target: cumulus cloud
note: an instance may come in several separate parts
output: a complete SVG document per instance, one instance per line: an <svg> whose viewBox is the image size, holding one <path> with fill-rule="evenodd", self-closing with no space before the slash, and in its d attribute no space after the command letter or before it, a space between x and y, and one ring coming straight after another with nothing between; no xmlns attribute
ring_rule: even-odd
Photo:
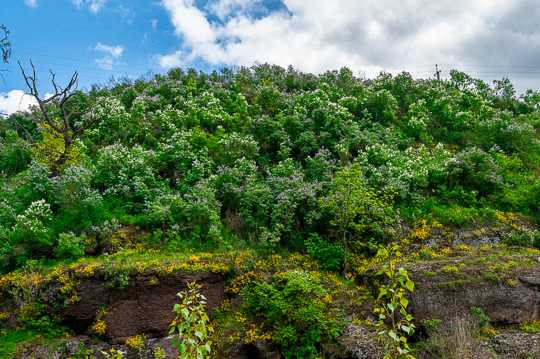
<svg viewBox="0 0 540 359"><path fill-rule="evenodd" d="M177 50L156 56L162 67L193 65L201 61L212 66L251 65L255 62L271 62L285 67L290 64L304 71L321 72L346 66L355 71L364 71L371 76L381 70L409 66L429 65L429 77L434 73L434 64L526 65L540 58L540 28L538 24L540 9L534 0L515 1L507 0L443 0L435 2L426 0L390 0L370 1L344 0L283 0L283 8L269 9L260 16L253 16L253 6L264 6L260 1L234 0L214 0L201 7L193 0L162 0L160 4L166 9L179 39Z"/></svg>
<svg viewBox="0 0 540 359"><path fill-rule="evenodd" d="M0 116L7 115L20 111L24 111L28 109L31 105L37 105L37 102L34 98L20 90L13 90L7 93L3 92L0 93Z"/></svg>
<svg viewBox="0 0 540 359"><path fill-rule="evenodd" d="M37 0L25 0L25 4L30 7L37 7Z"/></svg>
<svg viewBox="0 0 540 359"><path fill-rule="evenodd" d="M21 90L14 90L7 92L0 92L0 117L7 116L16 112L29 110L30 106L39 105L35 99L35 98ZM54 95L50 93L46 93L43 99L48 99Z"/></svg>
<svg viewBox="0 0 540 359"><path fill-rule="evenodd" d="M124 50L124 46L120 45L114 46L104 45L98 42L94 50L99 51L105 53L105 55L103 58L94 60L100 68L107 70L111 70L113 66L119 64L119 62L115 60L122 56Z"/></svg>

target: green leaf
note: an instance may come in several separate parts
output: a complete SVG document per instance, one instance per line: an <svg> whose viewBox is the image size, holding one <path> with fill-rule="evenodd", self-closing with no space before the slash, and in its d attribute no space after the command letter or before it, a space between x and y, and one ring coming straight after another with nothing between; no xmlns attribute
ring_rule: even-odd
<svg viewBox="0 0 540 359"><path fill-rule="evenodd" d="M189 312L187 308L183 308L182 311L185 316L186 317L190 316L189 315Z"/></svg>
<svg viewBox="0 0 540 359"><path fill-rule="evenodd" d="M197 337L202 338L203 337L203 333L199 331L196 331L195 334Z"/></svg>
<svg viewBox="0 0 540 359"><path fill-rule="evenodd" d="M404 308L406 308L409 302L407 299L403 298L401 298L400 303Z"/></svg>
<svg viewBox="0 0 540 359"><path fill-rule="evenodd" d="M408 280L405 285L408 290L412 292L413 292L414 288L414 282L410 280Z"/></svg>

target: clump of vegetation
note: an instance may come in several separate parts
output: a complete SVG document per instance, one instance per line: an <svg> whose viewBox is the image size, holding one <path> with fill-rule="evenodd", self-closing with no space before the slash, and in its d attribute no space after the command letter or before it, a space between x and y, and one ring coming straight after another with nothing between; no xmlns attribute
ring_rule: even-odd
<svg viewBox="0 0 540 359"><path fill-rule="evenodd" d="M339 287L351 301L350 282L319 280L315 270L324 271L327 279L341 271L349 279L381 264L375 253L390 242L426 244L419 254L410 254L410 260L428 261L453 255L467 255L490 249L451 246L456 228L470 228L470 241L492 236L511 246L540 247L536 221L540 218L539 137L540 93L530 90L518 97L507 79L490 84L453 70L448 81L414 80L409 73L383 74L372 80L356 78L348 67L315 75L267 64L209 73L178 69L147 79L117 81L85 91L76 90L76 74L65 88L57 87L53 98L45 102L34 92L38 106L24 113L11 114L0 123L0 286L4 292L18 293L25 300L21 317L27 327L61 334L58 312L40 302L37 289L56 282L62 288L59 302L70 304L80 299L74 289L74 277L103 274L108 285L120 290L130 285L134 275L149 269L165 275L174 271L227 273L232 276L228 294L244 296L243 315L253 328L234 323L245 330L244 342L270 336L286 357L308 357L320 351L323 342L330 341L341 332L341 316L334 312L337 294L329 291ZM516 286L496 266L483 274L482 278ZM453 263L441 269L449 276L465 276L464 270ZM267 272L259 271L258 256L265 256ZM285 258L299 259L294 265L274 263ZM32 274L22 267L27 263L35 264ZM9 43L4 43L4 60L9 54ZM96 322L96 335L102 335L103 328ZM37 79L26 76L29 86Z"/></svg>

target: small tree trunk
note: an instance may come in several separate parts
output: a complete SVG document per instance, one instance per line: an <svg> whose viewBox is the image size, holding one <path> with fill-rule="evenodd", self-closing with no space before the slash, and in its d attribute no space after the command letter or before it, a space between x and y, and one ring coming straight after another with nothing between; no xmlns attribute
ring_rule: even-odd
<svg viewBox="0 0 540 359"><path fill-rule="evenodd" d="M343 275L346 280L348 278L347 273L347 246L346 233L344 233L343 236L344 249L343 260Z"/></svg>

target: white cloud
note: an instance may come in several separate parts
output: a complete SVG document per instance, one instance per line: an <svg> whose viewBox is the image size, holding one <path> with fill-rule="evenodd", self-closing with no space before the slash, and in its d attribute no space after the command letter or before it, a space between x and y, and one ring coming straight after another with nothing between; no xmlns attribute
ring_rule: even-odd
<svg viewBox="0 0 540 359"><path fill-rule="evenodd" d="M0 92L0 117L9 115L16 112L20 111L24 111L28 110L32 106L37 106L38 104L34 97L31 96L21 90L13 90L9 92ZM45 96L41 99L48 99L54 95L50 93L45 93Z"/></svg>
<svg viewBox="0 0 540 359"><path fill-rule="evenodd" d="M286 10L268 10L255 17L251 11L257 1L239 0L214 0L199 8L194 0L162 0L160 4L166 9L179 39L177 50L156 57L164 68L197 64L201 61L213 66L242 65L250 66L257 62L269 62L286 67L290 64L304 71L321 72L346 66L355 71L364 70L369 77L375 76L381 69L431 64L424 69L426 76L433 76L435 63L458 64L522 64L529 59L540 59L540 48L537 42L540 37L540 29L536 25L540 10L534 1L525 2L506 0L443 0L435 2L426 0L391 0L369 1L347 0L282 0ZM515 26L517 17L524 26ZM211 20L217 16L221 21ZM509 45L513 51L506 51Z"/></svg>
<svg viewBox="0 0 540 359"><path fill-rule="evenodd" d="M79 9L83 6L84 2L84 0L72 0L73 4Z"/></svg>
<svg viewBox="0 0 540 359"><path fill-rule="evenodd" d="M94 60L98 65L101 69L110 70L112 69L114 65L118 65L120 63L115 60L122 56L124 49L125 49L123 45L119 45L115 46L103 45L99 41L94 49L96 51L104 52L106 54L103 58Z"/></svg>
<svg viewBox="0 0 540 359"><path fill-rule="evenodd" d="M247 13L252 10L262 2L262 0L219 0L208 3L206 6L210 13L214 14L222 20L226 19L228 16L232 15L236 11L240 13Z"/></svg>
<svg viewBox="0 0 540 359"><path fill-rule="evenodd" d="M157 25L159 20L155 19L151 19L152 29L155 31L157 29Z"/></svg>
<svg viewBox="0 0 540 359"><path fill-rule="evenodd" d="M104 52L108 54L114 58L117 58L121 56L124 50L124 46L123 45L119 45L115 46L103 45L99 41L94 49L94 50Z"/></svg>
<svg viewBox="0 0 540 359"><path fill-rule="evenodd" d="M119 5L116 11L119 13L120 13L122 20L127 22L128 24L132 24L133 20L135 16L135 12L129 8L125 8L124 6L120 5Z"/></svg>
<svg viewBox="0 0 540 359"><path fill-rule="evenodd" d="M87 6L90 12L97 14L105 5L107 1L108 0L72 0L72 3L79 9L84 8L82 7ZM36 1L34 0L29 0L32 1Z"/></svg>
<svg viewBox="0 0 540 359"><path fill-rule="evenodd" d="M37 7L37 0L25 0L25 4L30 7Z"/></svg>
<svg viewBox="0 0 540 359"><path fill-rule="evenodd" d="M34 98L20 90L13 90L7 93L3 92L0 93L0 115L8 115L14 113L18 111L24 111L28 109L31 105L37 105L37 102Z"/></svg>
<svg viewBox="0 0 540 359"><path fill-rule="evenodd" d="M98 64L99 68L100 68L104 70L112 70L114 65L118 63L111 58L112 57L106 56L106 57L99 59L94 59L94 61Z"/></svg>

